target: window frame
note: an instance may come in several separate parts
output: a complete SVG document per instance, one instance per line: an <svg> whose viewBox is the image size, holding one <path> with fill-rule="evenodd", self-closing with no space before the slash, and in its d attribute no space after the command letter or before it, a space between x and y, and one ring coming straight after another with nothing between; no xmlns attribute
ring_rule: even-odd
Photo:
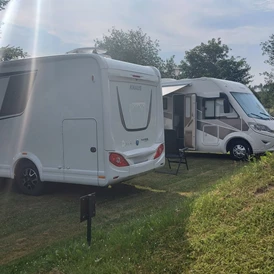
<svg viewBox="0 0 274 274"><path fill-rule="evenodd" d="M225 99L224 95L226 94L221 93L219 97L209 98L203 98L202 100L202 104L203 110L202 115L203 119L209 120L216 119L237 119L239 118L239 114L237 112L233 107L229 101L230 109L233 109L237 117L221 116L216 116L216 101L220 99L224 99L225 101ZM207 117L206 115L206 111L205 107L206 101L214 101L214 116L211 116ZM224 113L227 114L229 113Z"/></svg>
<svg viewBox="0 0 274 274"><path fill-rule="evenodd" d="M2 103L0 107L0 120L6 119L19 116L23 114L25 110L30 97L31 92L37 75L37 70L32 71L21 71L8 73L0 74L0 79L9 78L7 86L5 92L4 90L4 95ZM13 106L13 103L16 97L18 97L18 100L22 100L22 102L17 102ZM19 80L15 77L21 77L18 84L15 82Z"/></svg>

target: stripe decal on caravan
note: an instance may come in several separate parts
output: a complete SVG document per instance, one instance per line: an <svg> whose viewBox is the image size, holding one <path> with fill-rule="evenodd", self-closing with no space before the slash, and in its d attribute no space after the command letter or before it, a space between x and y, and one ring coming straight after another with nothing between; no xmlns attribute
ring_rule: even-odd
<svg viewBox="0 0 274 274"><path fill-rule="evenodd" d="M217 127L219 127L219 137L220 139L224 139L227 135L232 133L235 132L236 132L236 130L228 129L229 128L220 127L219 125L207 123L199 121L197 121L197 129L211 135L215 137L218 137L218 132ZM205 126L207 127L204 127Z"/></svg>
<svg viewBox="0 0 274 274"><path fill-rule="evenodd" d="M212 124L200 121L197 121L197 129L202 131L215 137L218 137L218 132L217 127L219 127L219 138L222 140L228 135L234 132L240 131L242 127L242 131L248 131L248 126L243 120L239 119L222 119L221 123L225 125L224 126L220 125L219 120L213 121L217 123L216 124ZM230 128L233 124L234 128ZM226 124L229 127L225 127ZM235 121L230 121L233 120Z"/></svg>

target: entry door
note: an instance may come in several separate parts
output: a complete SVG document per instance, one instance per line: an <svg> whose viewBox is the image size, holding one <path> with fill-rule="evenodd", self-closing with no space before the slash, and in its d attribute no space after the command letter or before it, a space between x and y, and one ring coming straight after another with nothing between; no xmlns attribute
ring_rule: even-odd
<svg viewBox="0 0 274 274"><path fill-rule="evenodd" d="M97 129L96 120L90 119L71 119L63 121L63 160L64 176L65 182L79 183L97 185L98 183L98 159L97 155L98 151L97 142Z"/></svg>
<svg viewBox="0 0 274 274"><path fill-rule="evenodd" d="M196 95L194 94L187 94L189 95L185 95L184 104L185 113L184 114L184 142L185 146L192 150L195 150L196 146Z"/></svg>

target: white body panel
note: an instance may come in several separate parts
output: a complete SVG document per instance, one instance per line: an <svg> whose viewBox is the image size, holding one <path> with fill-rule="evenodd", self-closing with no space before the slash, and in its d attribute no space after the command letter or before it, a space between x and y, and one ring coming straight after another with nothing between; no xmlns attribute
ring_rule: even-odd
<svg viewBox="0 0 274 274"><path fill-rule="evenodd" d="M103 186L122 181L133 175L139 174L164 165L164 153L158 158L154 159L157 148L164 142L162 101L160 75L155 68L136 65L105 58L95 54L70 54L64 55L21 60L1 63L0 68L0 177L13 178L16 164L22 158L30 159L37 167L42 181L52 181L96 185ZM115 167L108 159L111 152L119 153L128 161L129 167ZM126 125L131 129L124 128L119 109L118 96L120 96L120 106ZM19 87L25 86L26 99L19 95ZM137 118L142 111L143 118ZM14 105L18 98L22 100Z"/></svg>
<svg viewBox="0 0 274 274"><path fill-rule="evenodd" d="M254 153L262 153L266 151L274 151L274 121L267 113L263 114L264 112L263 107L257 103L256 107L262 111L257 114L253 114L251 108L247 114L247 109L253 107L247 101L246 104L242 98L242 102L236 100L238 94L251 97L255 100L251 91L245 86L239 83L211 78L200 78L196 79L191 79L172 81L166 80L162 82L163 94L167 94L170 90L174 91L164 96L164 121L165 129L176 129L179 135L182 129L185 132L178 137L184 139L184 145L188 147L191 142L190 137L195 138L195 143L189 148L196 151L214 153L227 153L229 142L233 139L239 138L247 141L250 145ZM186 119L186 114L189 110L182 104L178 106L174 102L175 97L177 104L181 95L185 105L189 99L192 95L196 95L196 118L193 114L193 124L191 124L192 129L195 128L195 133L188 136L184 133L190 128L185 120L183 126L179 126L181 118ZM229 100L230 106L230 113L223 113L223 104L222 106L223 94ZM265 125L269 130L268 132L255 130L249 125ZM182 108L182 113L177 115L175 108Z"/></svg>

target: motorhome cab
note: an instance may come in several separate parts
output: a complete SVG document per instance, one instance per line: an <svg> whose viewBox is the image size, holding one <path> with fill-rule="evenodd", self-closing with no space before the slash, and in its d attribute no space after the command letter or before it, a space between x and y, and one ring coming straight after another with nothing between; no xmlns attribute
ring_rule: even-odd
<svg viewBox="0 0 274 274"><path fill-rule="evenodd" d="M159 167L164 165L164 138L161 84L160 75L157 69L118 61L95 54L68 54L64 55L44 57L4 62L0 64L0 136L1 140L0 167L0 177L14 178L21 190L27 194L36 195L42 192L45 181L63 182L99 186L105 186L125 180L133 176Z"/></svg>
<svg viewBox="0 0 274 274"><path fill-rule="evenodd" d="M162 79L162 85L165 129L172 129L176 130L178 138L182 146L189 147L190 150L213 153L225 153L230 152L231 157L235 159L245 159L247 155L261 153L274 150L274 121L252 92L245 85L235 82L210 78L198 78L200 79L178 80Z"/></svg>

